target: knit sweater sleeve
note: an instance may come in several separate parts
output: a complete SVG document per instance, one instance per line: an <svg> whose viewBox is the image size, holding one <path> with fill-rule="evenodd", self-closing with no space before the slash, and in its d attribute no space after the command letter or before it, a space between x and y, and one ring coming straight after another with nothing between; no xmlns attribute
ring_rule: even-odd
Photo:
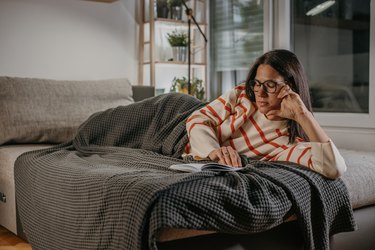
<svg viewBox="0 0 375 250"><path fill-rule="evenodd" d="M347 169L345 161L339 152L332 140L328 140L330 141L324 143L314 142L299 142L294 144L290 146L286 149L278 153L274 158L274 160L281 161L287 161L296 163L307 167L323 175L328 178L333 179L337 178L343 174Z"/></svg>
<svg viewBox="0 0 375 250"><path fill-rule="evenodd" d="M239 96L244 90L244 86L240 85L224 94L201 109L196 111L188 118L186 126L189 138L190 148L190 154L197 158L206 159L211 151L220 147L221 143L221 129L220 125L235 111L235 106L237 105Z"/></svg>

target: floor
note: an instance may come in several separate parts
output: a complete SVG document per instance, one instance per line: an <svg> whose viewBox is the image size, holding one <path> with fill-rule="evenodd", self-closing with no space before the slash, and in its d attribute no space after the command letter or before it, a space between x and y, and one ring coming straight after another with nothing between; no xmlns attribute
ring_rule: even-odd
<svg viewBox="0 0 375 250"><path fill-rule="evenodd" d="M15 235L3 227L0 226L0 250L32 250L31 245L26 243L26 242L19 238Z"/></svg>

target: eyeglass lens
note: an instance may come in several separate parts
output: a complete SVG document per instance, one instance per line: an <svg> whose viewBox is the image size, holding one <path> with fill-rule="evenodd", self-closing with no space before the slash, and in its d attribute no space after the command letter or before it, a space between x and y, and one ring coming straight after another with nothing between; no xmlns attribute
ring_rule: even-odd
<svg viewBox="0 0 375 250"><path fill-rule="evenodd" d="M256 80L252 80L251 82L251 86L254 92L258 92L260 90L261 86L265 92L270 93L275 93L277 88L278 83L274 81L270 80L268 80L262 83Z"/></svg>

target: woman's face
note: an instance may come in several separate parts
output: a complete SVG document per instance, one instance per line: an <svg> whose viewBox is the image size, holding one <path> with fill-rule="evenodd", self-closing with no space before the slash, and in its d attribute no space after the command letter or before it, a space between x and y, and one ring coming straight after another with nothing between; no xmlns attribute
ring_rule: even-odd
<svg viewBox="0 0 375 250"><path fill-rule="evenodd" d="M276 110L280 109L282 99L278 98L277 97L281 89L285 84L284 78L273 68L269 65L265 64L260 64L257 69L255 79L258 85L254 90L256 104L260 112L264 114L271 110ZM268 81L272 81L270 85L275 85L275 93L267 93L262 83L266 83Z"/></svg>

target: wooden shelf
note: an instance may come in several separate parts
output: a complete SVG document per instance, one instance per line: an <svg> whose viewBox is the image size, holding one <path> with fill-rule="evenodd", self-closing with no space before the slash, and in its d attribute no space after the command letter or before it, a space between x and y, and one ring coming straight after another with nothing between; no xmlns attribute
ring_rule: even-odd
<svg viewBox="0 0 375 250"><path fill-rule="evenodd" d="M155 61L156 64L186 64L187 66L188 62L184 62L172 61ZM190 65L205 65L205 63L193 63Z"/></svg>
<svg viewBox="0 0 375 250"><path fill-rule="evenodd" d="M108 3L112 3L117 1L119 0L82 0L85 1L99 2Z"/></svg>
<svg viewBox="0 0 375 250"><path fill-rule="evenodd" d="M157 0L140 0L141 4L142 15L140 29L139 75L138 80L142 84L154 86L157 89L169 89L174 78L179 77L188 77L188 61L166 61L174 56L166 35L176 29L179 32L188 32L188 23L186 15L182 14L182 20L178 20L170 18L165 18L157 17L157 12L155 8ZM190 75L191 79L198 78L202 80L207 91L207 47L204 43L204 40L193 20L191 26L191 68ZM207 0L189 0L189 7L193 9L193 13L203 31L206 35L208 31L207 18Z"/></svg>
<svg viewBox="0 0 375 250"><path fill-rule="evenodd" d="M178 20L167 18L154 18L154 22L157 23L163 23L173 25L179 25L188 26L188 21L182 20ZM201 26L207 26L207 23L199 23L198 21L198 25ZM192 21L191 26L192 28L197 26ZM151 23L148 21L144 23L147 24Z"/></svg>
<svg viewBox="0 0 375 250"><path fill-rule="evenodd" d="M167 65L174 66L172 65L178 66L182 66L180 65L187 66L188 66L188 62L184 62L170 61L155 61L154 63L157 65ZM204 63L192 63L191 66L194 67L199 67L206 66L206 64ZM149 64L152 62L145 62L142 64Z"/></svg>

